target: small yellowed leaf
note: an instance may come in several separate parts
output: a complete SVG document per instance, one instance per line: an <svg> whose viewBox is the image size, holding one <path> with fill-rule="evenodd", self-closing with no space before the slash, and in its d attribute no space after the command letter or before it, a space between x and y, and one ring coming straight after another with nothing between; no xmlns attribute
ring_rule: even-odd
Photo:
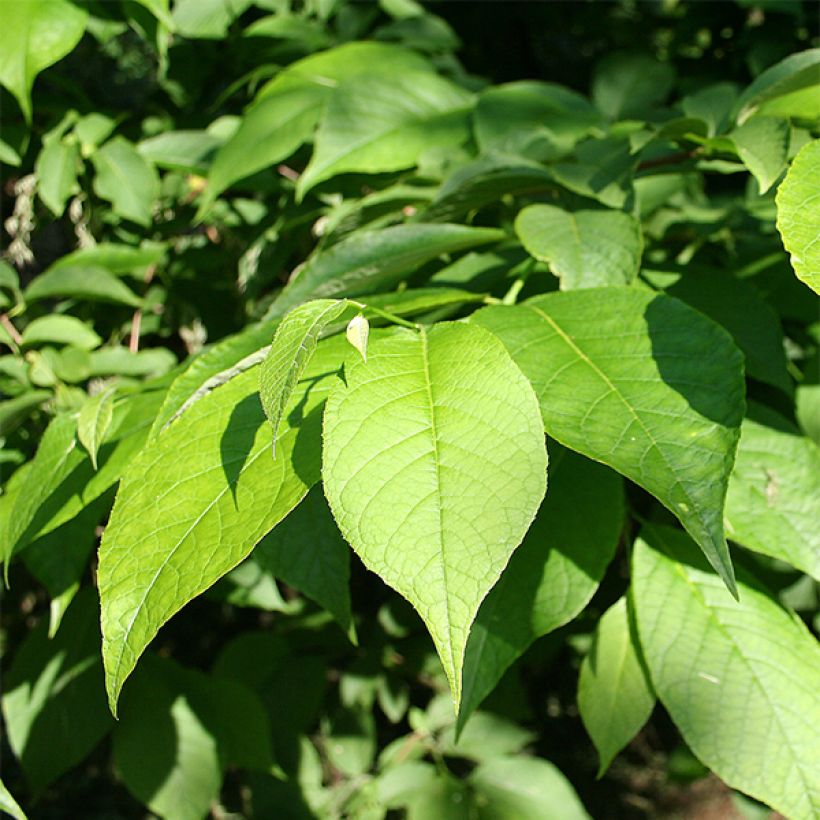
<svg viewBox="0 0 820 820"><path fill-rule="evenodd" d="M354 317L348 324L346 332L347 341L361 354L364 361L367 362L367 347L369 332L369 321L361 314Z"/></svg>

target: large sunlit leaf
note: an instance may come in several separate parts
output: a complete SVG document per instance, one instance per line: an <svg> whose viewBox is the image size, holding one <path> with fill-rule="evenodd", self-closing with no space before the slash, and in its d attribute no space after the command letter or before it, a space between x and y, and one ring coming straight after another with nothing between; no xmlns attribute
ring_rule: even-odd
<svg viewBox="0 0 820 820"><path fill-rule="evenodd" d="M162 624L246 557L260 538L293 509L319 477L321 407L341 358L344 340L333 338L320 345L303 376L304 389L296 392L284 416L279 442L280 456L271 460L271 431L258 396L258 372L252 367L198 401L190 410L151 442L130 467L122 481L100 549L98 579L102 605L103 653L110 704L114 710L121 685Z"/></svg>
<svg viewBox="0 0 820 820"><path fill-rule="evenodd" d="M393 287L405 277L426 263L446 253L452 253L503 239L505 234L498 229L472 227L453 224L408 224L394 226L383 229L355 233L329 248L314 255L287 285L268 311L267 317L281 316L293 307L309 299L360 295Z"/></svg>
<svg viewBox="0 0 820 820"><path fill-rule="evenodd" d="M289 312L278 326L269 352L259 370L259 391L262 404L272 428L273 453L275 458L278 431L285 407L289 404L291 395L315 351L322 331L348 308L348 303L344 300L321 299L308 302Z"/></svg>
<svg viewBox="0 0 820 820"><path fill-rule="evenodd" d="M820 580L820 450L814 442L804 436L767 426L747 418L743 422L734 470L730 478L726 504L725 519L727 534L733 540L749 548L782 560Z"/></svg>
<svg viewBox="0 0 820 820"><path fill-rule="evenodd" d="M365 74L349 79L340 85L328 102L325 116L316 134L314 155L297 184L297 192L301 196L321 182L341 173L356 172L376 173L399 170L413 166L425 150L458 146L469 137L469 113L473 98L469 93L447 80L425 71L384 78L376 74Z"/></svg>
<svg viewBox="0 0 820 820"><path fill-rule="evenodd" d="M31 92L35 77L44 69L61 59L75 47L83 35L88 14L87 10L66 0L27 0L23 2L5 2L0 5L0 83L15 96L25 117L26 121L30 122L32 113Z"/></svg>
<svg viewBox="0 0 820 820"><path fill-rule="evenodd" d="M537 639L574 618L590 600L613 554L621 529L624 512L622 482L619 476L607 468L551 442L548 491L535 520L498 581L481 605L470 633L464 660L463 693L458 719L459 729L464 726L471 713L492 690L510 665Z"/></svg>
<svg viewBox="0 0 820 820"><path fill-rule="evenodd" d="M36 627L18 649L5 675L2 705L8 740L34 791L38 791L77 764L92 750L111 727L112 721L106 708L102 671L99 656L99 632L97 599L93 589L87 587L76 598L66 614L61 627L54 638L49 639L45 619Z"/></svg>
<svg viewBox="0 0 820 820"><path fill-rule="evenodd" d="M585 727L594 743L600 758L599 777L607 770L613 758L635 735L650 717L656 700L641 659L637 639L630 621L626 598L620 598L601 618L597 626L590 650L581 665L578 687L578 708Z"/></svg>
<svg viewBox="0 0 820 820"><path fill-rule="evenodd" d="M791 264L798 278L815 291L820 294L820 207L820 140L815 140L806 144L795 157L783 183L779 186L776 197L777 209L777 226L786 249L791 255Z"/></svg>
<svg viewBox="0 0 820 820"><path fill-rule="evenodd" d="M820 646L799 619L784 609L751 575L738 571L739 601L730 600L687 536L679 531L663 527L645 528L633 551L633 596L640 642L655 691L695 755L729 785L763 801L788 817L809 819L820 811L820 768L817 764L820 718L820 701L817 697L820 665Z"/></svg>
<svg viewBox="0 0 820 820"><path fill-rule="evenodd" d="M643 245L640 224L634 217L621 211L607 210L570 212L551 205L536 204L524 208L516 218L515 229L524 246L532 256L549 264L551 271L560 279L562 290L614 285L627 285L633 281L639 269Z"/></svg>
<svg viewBox="0 0 820 820"><path fill-rule="evenodd" d="M546 484L546 453L541 419L531 387L499 343L483 329L449 322L417 333L403 330L371 340L368 360L345 365L345 381L338 383L327 403L324 426L323 476L325 491L340 529L367 566L414 605L429 628L447 675L456 705L460 700L463 657L470 628L480 604L523 537L543 497Z"/></svg>
<svg viewBox="0 0 820 820"><path fill-rule="evenodd" d="M676 299L632 288L599 288L544 295L517 306L494 306L478 311L473 320L497 334L532 383L540 401L546 431L566 446L609 465L652 493L682 521L728 586L734 590L732 566L723 531L723 507L744 411L744 388L742 355L724 329Z"/></svg>

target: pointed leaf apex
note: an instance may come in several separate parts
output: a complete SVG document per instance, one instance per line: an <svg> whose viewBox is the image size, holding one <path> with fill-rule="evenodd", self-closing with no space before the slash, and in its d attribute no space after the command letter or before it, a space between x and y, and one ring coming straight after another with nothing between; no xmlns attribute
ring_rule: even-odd
<svg viewBox="0 0 820 820"><path fill-rule="evenodd" d="M367 347L369 332L369 322L363 315L359 314L352 319L347 326L346 335L348 341L362 356L363 360L367 362Z"/></svg>

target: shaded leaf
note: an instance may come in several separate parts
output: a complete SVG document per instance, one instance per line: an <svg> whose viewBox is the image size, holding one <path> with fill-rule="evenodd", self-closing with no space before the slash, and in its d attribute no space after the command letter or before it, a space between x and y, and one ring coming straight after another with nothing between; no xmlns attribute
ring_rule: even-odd
<svg viewBox="0 0 820 820"><path fill-rule="evenodd" d="M592 98L598 108L610 119L638 118L649 114L654 107L663 102L674 84L674 68L668 63L659 61L649 55L630 52L614 52L601 59L595 68L592 84Z"/></svg>
<svg viewBox="0 0 820 820"><path fill-rule="evenodd" d="M138 296L113 274L102 268L89 269L84 267L62 266L44 273L34 279L25 291L26 301L31 302L43 299L65 297L96 301L110 302L137 307L141 302Z"/></svg>
<svg viewBox="0 0 820 820"><path fill-rule="evenodd" d="M756 117L733 130L727 137L734 145L741 159L758 182L759 192L762 196L774 184L786 166L790 134L790 127L786 120L769 117Z"/></svg>
<svg viewBox="0 0 820 820"><path fill-rule="evenodd" d="M70 141L56 137L44 138L43 147L38 156L35 165L38 195L44 204L58 217L62 215L67 199L79 191L78 178L80 167L80 157L79 146L76 141Z"/></svg>

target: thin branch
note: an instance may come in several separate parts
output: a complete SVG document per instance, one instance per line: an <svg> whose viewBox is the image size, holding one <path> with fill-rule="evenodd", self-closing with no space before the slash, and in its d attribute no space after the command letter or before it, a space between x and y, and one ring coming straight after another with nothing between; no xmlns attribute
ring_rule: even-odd
<svg viewBox="0 0 820 820"><path fill-rule="evenodd" d="M22 344L22 337L7 314L3 313L0 317L0 322L14 342L19 346Z"/></svg>
<svg viewBox="0 0 820 820"><path fill-rule="evenodd" d="M137 353L139 348L140 333L141 329L142 307L138 307L135 311L132 318L129 342L129 351L133 353ZM147 269L143 279L146 285L150 284L156 270L156 265L150 265Z"/></svg>

